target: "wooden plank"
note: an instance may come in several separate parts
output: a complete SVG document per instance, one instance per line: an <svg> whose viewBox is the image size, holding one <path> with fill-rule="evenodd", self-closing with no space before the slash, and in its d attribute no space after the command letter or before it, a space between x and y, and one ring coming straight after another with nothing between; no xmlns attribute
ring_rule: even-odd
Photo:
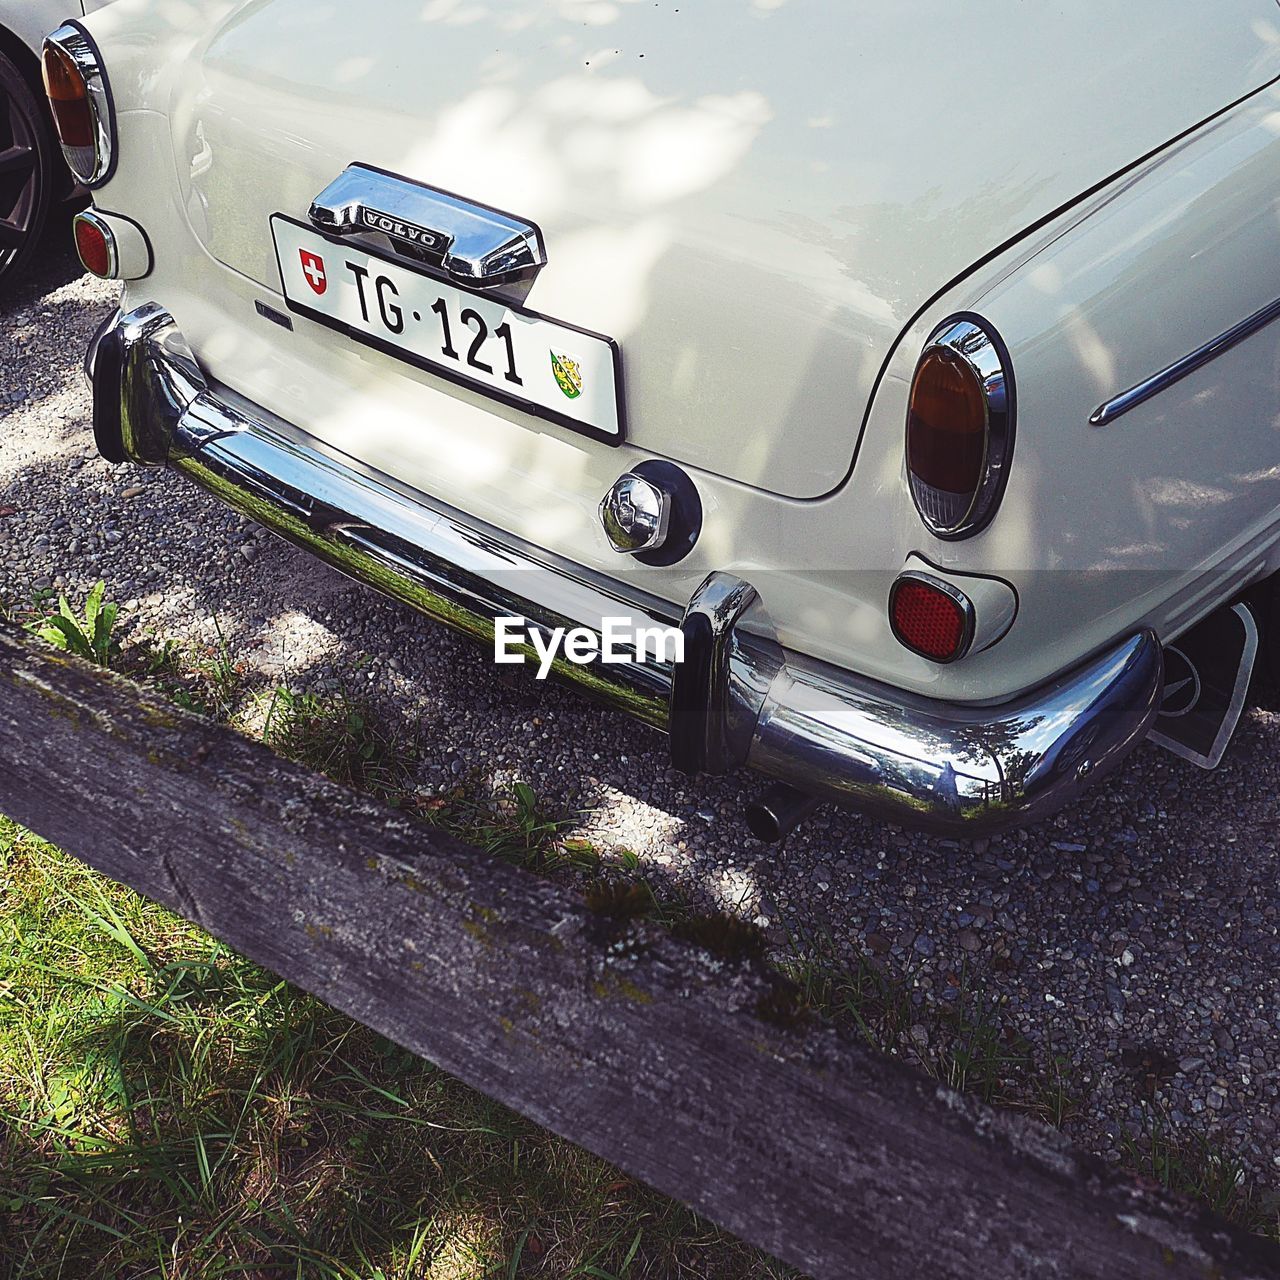
<svg viewBox="0 0 1280 1280"><path fill-rule="evenodd" d="M723 963L646 925L625 940L570 893L334 787L225 728L187 716L129 683L0 631L0 810L109 875L178 911L244 953L476 1087L819 1278L1026 1278L1280 1276L1280 1250L1110 1172L1045 1128L983 1108L825 1028L786 1029L756 1016L768 979L748 966Z"/></svg>

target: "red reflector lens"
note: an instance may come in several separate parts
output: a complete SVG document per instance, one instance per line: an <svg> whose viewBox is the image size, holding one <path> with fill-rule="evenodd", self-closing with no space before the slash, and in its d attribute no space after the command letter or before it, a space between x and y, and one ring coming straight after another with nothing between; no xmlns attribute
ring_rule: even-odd
<svg viewBox="0 0 1280 1280"><path fill-rule="evenodd" d="M75 220L74 232L76 245L80 259L88 272L103 278L109 278L111 274L111 248L106 235L100 226L86 218L80 217Z"/></svg>
<svg viewBox="0 0 1280 1280"><path fill-rule="evenodd" d="M895 583L890 602L890 619L894 633L901 643L915 652L936 661L949 662L961 657L970 639L967 611L963 603L941 588L915 578L904 578Z"/></svg>
<svg viewBox="0 0 1280 1280"><path fill-rule="evenodd" d="M51 44L46 44L43 55L43 78L59 137L64 147L85 148L94 146L94 123L86 84L74 61L67 53Z"/></svg>

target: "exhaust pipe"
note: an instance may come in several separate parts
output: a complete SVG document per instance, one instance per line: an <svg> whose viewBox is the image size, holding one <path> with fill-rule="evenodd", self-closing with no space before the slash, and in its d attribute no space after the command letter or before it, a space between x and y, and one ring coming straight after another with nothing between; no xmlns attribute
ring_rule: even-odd
<svg viewBox="0 0 1280 1280"><path fill-rule="evenodd" d="M758 799L748 805L745 811L745 818L749 829L756 838L769 843L781 842L802 822L814 812L822 802L821 798L799 790L784 783L775 783Z"/></svg>

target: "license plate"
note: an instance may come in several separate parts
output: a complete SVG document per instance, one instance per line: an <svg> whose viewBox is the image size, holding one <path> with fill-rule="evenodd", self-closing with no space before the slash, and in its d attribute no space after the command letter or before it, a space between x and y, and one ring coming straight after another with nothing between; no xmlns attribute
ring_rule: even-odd
<svg viewBox="0 0 1280 1280"><path fill-rule="evenodd" d="M619 347L613 340L482 294L463 289L277 214L271 223L285 300L289 309L402 360L558 424L617 445L624 438Z"/></svg>

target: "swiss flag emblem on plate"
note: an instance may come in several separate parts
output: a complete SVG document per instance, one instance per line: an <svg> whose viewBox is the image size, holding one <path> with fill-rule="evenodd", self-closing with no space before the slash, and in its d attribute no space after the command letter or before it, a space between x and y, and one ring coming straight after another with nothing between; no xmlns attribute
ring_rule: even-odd
<svg viewBox="0 0 1280 1280"><path fill-rule="evenodd" d="M320 256L300 248L299 253L303 272L312 290L318 295L323 295L327 288L327 279L324 261Z"/></svg>

